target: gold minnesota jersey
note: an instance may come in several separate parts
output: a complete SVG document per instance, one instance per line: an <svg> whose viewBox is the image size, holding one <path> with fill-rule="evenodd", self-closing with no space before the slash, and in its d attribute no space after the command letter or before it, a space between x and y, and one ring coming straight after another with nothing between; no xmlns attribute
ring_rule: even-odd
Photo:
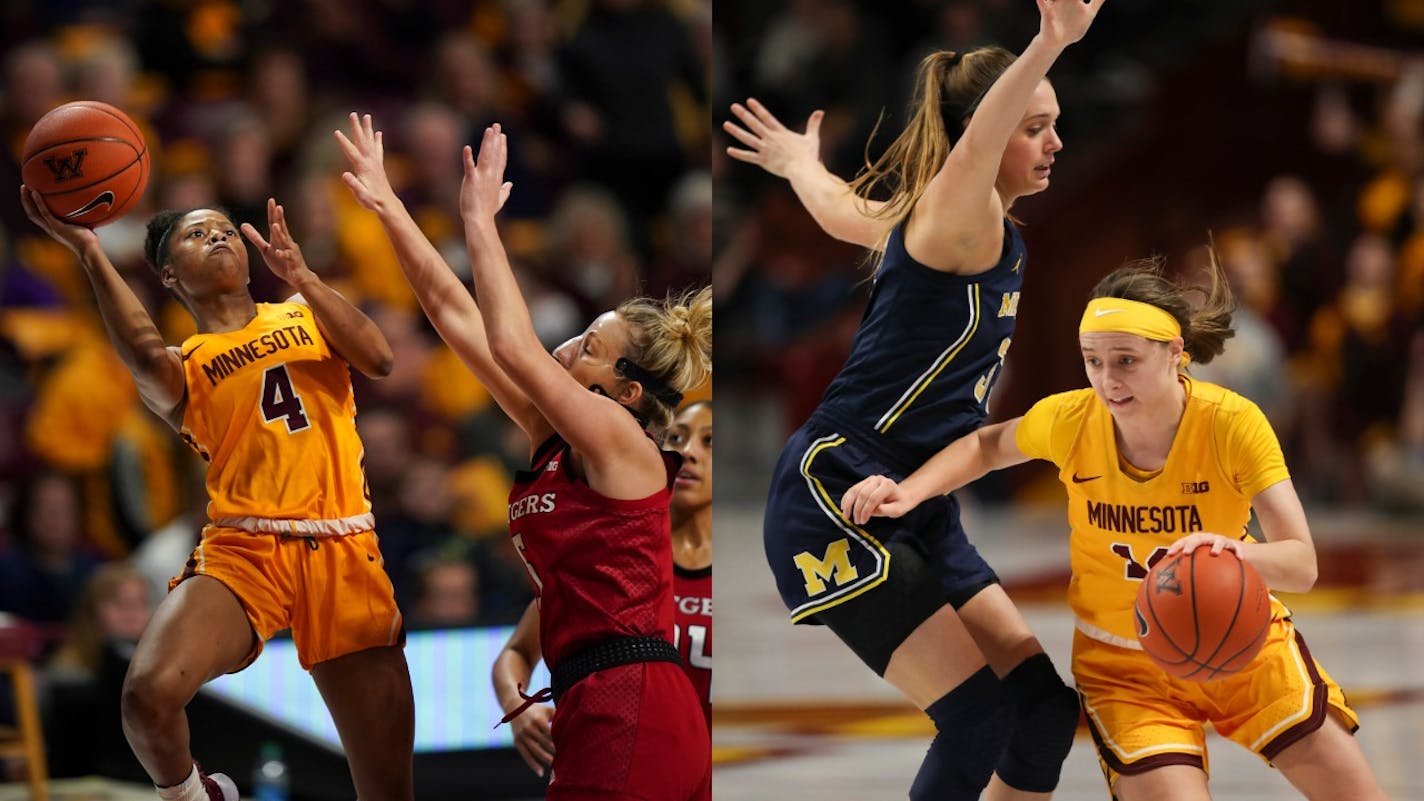
<svg viewBox="0 0 1424 801"><path fill-rule="evenodd" d="M1265 416L1254 403L1222 387L1181 376L1188 400L1164 468L1148 476L1123 463L1118 453L1111 414L1091 388L1063 393L1040 400L1020 421L1016 437L1018 447L1026 456L1053 461L1068 492L1072 575L1068 598L1084 634L1123 647L1138 648L1132 609L1140 582L1173 542L1192 532L1208 532L1245 540L1254 495L1289 477L1279 443ZM1284 614L1284 608L1273 598L1274 616Z"/></svg>
<svg viewBox="0 0 1424 801"><path fill-rule="evenodd" d="M223 333L198 334L185 340L181 347L187 396L180 434L208 463L209 516L215 524L248 530L311 536L347 534L373 529L371 507L364 488L363 448L355 429L356 410L347 363L330 348L318 329L310 307L296 303L257 304L257 316L242 329Z"/></svg>

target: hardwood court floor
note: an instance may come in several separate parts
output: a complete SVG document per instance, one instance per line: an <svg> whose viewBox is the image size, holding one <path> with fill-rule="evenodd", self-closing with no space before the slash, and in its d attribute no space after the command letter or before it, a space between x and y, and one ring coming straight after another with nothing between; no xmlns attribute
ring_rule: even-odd
<svg viewBox="0 0 1424 801"><path fill-rule="evenodd" d="M788 623L762 556L760 509L728 507L719 502L716 517L716 665L714 671L714 796L717 801L903 799L933 732L928 720L858 662L828 631ZM1397 801L1424 799L1424 522L1316 513L1311 518L1320 554L1321 582L1306 596L1284 596L1313 653L1342 685L1363 721L1358 737L1383 787ZM1068 549L1060 511L1026 515L975 509L966 524L977 545L998 571L1058 666L1066 675L1073 619L1063 599ZM1253 755L1213 734L1208 743L1214 801L1271 801L1302 798L1280 775ZM1105 801L1108 797L1089 739L1082 730L1064 769L1056 801Z"/></svg>

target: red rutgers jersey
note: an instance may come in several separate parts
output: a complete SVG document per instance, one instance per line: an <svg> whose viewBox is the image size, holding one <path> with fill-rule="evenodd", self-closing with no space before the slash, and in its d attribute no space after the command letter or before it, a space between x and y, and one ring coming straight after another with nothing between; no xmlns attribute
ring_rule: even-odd
<svg viewBox="0 0 1424 801"><path fill-rule="evenodd" d="M711 710L710 695L712 668L712 566L694 570L674 565L674 596L676 616L675 642L687 673L701 702L709 727L711 723Z"/></svg>
<svg viewBox="0 0 1424 801"><path fill-rule="evenodd" d="M655 636L672 642L674 626L669 504L671 495L666 486L645 499L620 500L604 497L570 472L570 446L556 434L537 450L531 470L518 472L510 495L509 524L515 546L526 564L540 605L541 646L545 660L553 669L565 656L612 637ZM663 453L669 486L681 461L675 454Z"/></svg>

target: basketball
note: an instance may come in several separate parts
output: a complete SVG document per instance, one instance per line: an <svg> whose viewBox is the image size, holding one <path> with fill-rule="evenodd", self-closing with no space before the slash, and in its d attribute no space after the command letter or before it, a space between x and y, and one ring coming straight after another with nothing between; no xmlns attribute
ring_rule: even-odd
<svg viewBox="0 0 1424 801"><path fill-rule="evenodd" d="M1213 557L1209 545L1163 559L1152 567L1138 591L1135 607L1139 641L1147 654L1169 675L1203 682L1233 673L1246 666L1262 648L1270 622L1271 604L1267 589L1256 570L1227 548Z"/></svg>
<svg viewBox="0 0 1424 801"><path fill-rule="evenodd" d="M114 220L128 211L142 195L150 174L150 156L140 130L128 116L113 106L98 101L76 101L57 107L43 116L29 132L22 151L22 181L40 196L48 209L62 221L92 228Z"/></svg>

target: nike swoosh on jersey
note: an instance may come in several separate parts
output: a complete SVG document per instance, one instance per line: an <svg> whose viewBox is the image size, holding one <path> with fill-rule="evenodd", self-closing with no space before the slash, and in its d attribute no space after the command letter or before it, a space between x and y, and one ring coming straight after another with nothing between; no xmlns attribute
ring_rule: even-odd
<svg viewBox="0 0 1424 801"><path fill-rule="evenodd" d="M1097 317L1105 316L1106 315L1120 312L1125 310L1123 309L1098 309L1094 311L1094 315Z"/></svg>
<svg viewBox="0 0 1424 801"><path fill-rule="evenodd" d="M181 360L186 361L197 350L202 347L201 343L195 346L186 353L181 354Z"/></svg>
<svg viewBox="0 0 1424 801"><path fill-rule="evenodd" d="M1082 483L1098 479L1103 475L1099 475L1087 477L1080 477L1076 472L1072 475L1071 479L1073 483Z"/></svg>

